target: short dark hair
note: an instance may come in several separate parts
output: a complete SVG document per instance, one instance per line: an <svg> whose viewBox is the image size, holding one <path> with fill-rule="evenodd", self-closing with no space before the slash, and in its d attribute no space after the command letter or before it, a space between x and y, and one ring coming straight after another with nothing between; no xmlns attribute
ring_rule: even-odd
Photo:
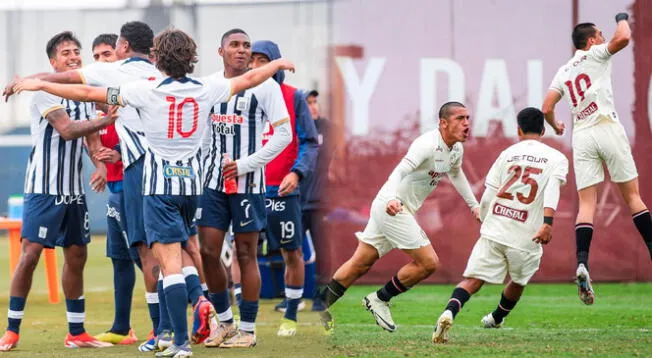
<svg viewBox="0 0 652 358"><path fill-rule="evenodd" d="M194 67L198 60L197 55L197 46L194 40L187 34L181 30L169 28L159 33L153 40L152 54L155 60L156 66L159 70L174 78L178 78L183 77L194 71Z"/></svg>
<svg viewBox="0 0 652 358"><path fill-rule="evenodd" d="M532 107L527 107L519 112L517 116L517 121L519 127L525 135L525 133L542 134L544 130L544 115L542 111L536 108Z"/></svg>
<svg viewBox="0 0 652 358"><path fill-rule="evenodd" d="M114 49L115 49L116 43L118 36L119 35L106 33L105 34L101 34L96 37L93 41L92 45L92 49L102 44L105 44L110 46Z"/></svg>
<svg viewBox="0 0 652 358"><path fill-rule="evenodd" d="M153 45L154 34L150 26L143 22L137 21L132 21L124 24L120 30L120 37L124 38L129 43L129 47L135 52L142 54L149 54L150 50Z"/></svg>
<svg viewBox="0 0 652 358"><path fill-rule="evenodd" d="M81 50L81 44L80 42L71 31L64 31L53 36L48 42L46 46L46 52L50 60L55 57L57 53L57 49L58 45L64 42L74 42Z"/></svg>
<svg viewBox="0 0 652 358"><path fill-rule="evenodd" d="M454 108L466 108L462 103L454 101L450 101L452 102L447 102L442 105L439 110L439 117L440 119L444 119L451 115L451 110Z"/></svg>
<svg viewBox="0 0 652 358"><path fill-rule="evenodd" d="M309 90L307 97L317 97L319 96L319 92L316 90L311 90L310 92Z"/></svg>
<svg viewBox="0 0 652 358"><path fill-rule="evenodd" d="M595 24L586 22L588 23L581 23L575 26L572 33L572 38L573 44L576 49L583 49L587 44L589 38L595 36L596 31Z"/></svg>
<svg viewBox="0 0 652 358"><path fill-rule="evenodd" d="M221 45L223 44L225 39L231 35L240 33L245 35L248 36L249 36L245 31L239 28L235 28L226 32L222 35L220 43Z"/></svg>

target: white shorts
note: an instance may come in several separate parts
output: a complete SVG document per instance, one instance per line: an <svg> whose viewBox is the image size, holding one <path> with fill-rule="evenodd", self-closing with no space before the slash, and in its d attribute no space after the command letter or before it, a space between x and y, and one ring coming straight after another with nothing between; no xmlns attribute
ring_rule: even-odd
<svg viewBox="0 0 652 358"><path fill-rule="evenodd" d="M504 282L507 272L512 281L518 285L525 286L538 269L542 255L542 250L535 252L530 252L510 247L491 240L484 237L480 237L473 249L462 277L479 279L489 283L500 284Z"/></svg>
<svg viewBox="0 0 652 358"><path fill-rule="evenodd" d="M604 179L603 162L605 163L612 181L618 183L630 181L638 176L630 145L625 131L621 123L603 119L600 123L588 128L573 132L573 160L577 191L602 182Z"/></svg>
<svg viewBox="0 0 652 358"><path fill-rule="evenodd" d="M370 218L363 232L355 233L359 240L372 246L377 250L380 257L381 257L394 248L401 249L415 249L429 245L430 242L413 215L404 210L393 217L386 213L386 202L380 199L375 199L371 207Z"/></svg>

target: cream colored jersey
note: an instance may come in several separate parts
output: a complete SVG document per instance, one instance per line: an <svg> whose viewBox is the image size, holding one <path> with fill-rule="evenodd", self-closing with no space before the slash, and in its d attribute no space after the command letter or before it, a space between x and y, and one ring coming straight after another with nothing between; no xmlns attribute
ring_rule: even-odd
<svg viewBox="0 0 652 358"><path fill-rule="evenodd" d="M389 181L385 183L376 197L386 202L391 199L399 199L403 204L405 209L412 214L418 210L431 192L435 190L444 175L456 173L461 170L463 153L463 145L458 142L450 149L443 140L438 129L424 133L413 142L403 160L408 163L412 170L396 185Z"/></svg>
<svg viewBox="0 0 652 358"><path fill-rule="evenodd" d="M611 80L612 68L611 56L605 44L592 46L588 51L577 50L571 60L559 69L552 82L550 89L554 90L567 97L574 123L573 130L575 131L593 126L605 118L614 122L619 122L615 107Z"/></svg>
<svg viewBox="0 0 652 358"><path fill-rule="evenodd" d="M541 251L541 245L532 241L536 233L543 222L544 210L544 191L549 180L559 180L565 185L568 168L568 160L562 153L536 140L526 140L517 143L504 150L492 166L485 181L485 186L497 191L496 196L492 199L486 216L481 227L481 236L507 246L528 251Z"/></svg>

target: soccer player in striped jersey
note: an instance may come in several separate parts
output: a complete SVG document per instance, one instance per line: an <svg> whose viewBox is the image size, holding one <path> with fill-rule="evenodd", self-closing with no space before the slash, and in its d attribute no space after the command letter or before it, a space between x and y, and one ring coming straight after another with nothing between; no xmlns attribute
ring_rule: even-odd
<svg viewBox="0 0 652 358"><path fill-rule="evenodd" d="M293 140L284 151L265 167L267 224L266 232L270 250L280 250L285 263L285 311L277 335L282 336L295 336L297 328L297 311L302 298L305 275L305 266L302 248L303 244L303 234L299 184L301 180L312 172L319 149L317 141L318 135L307 104L305 94L284 82L285 76L284 72L278 72L273 79L278 82L281 88L293 131ZM273 41L256 41L252 47L252 55L251 68L257 68L281 57L281 51ZM268 121L263 136L263 144L274 132Z"/></svg>
<svg viewBox="0 0 652 358"><path fill-rule="evenodd" d="M153 55L157 67L166 77L152 78L123 85L119 88L105 88L51 83L33 79L22 80L16 86L16 90L42 90L76 100L103 102L110 104L129 105L139 110L149 147L147 151L143 178L145 226L149 234L148 242L161 267L164 278L166 304L174 332L174 343L162 352L157 353L156 357L186 357L192 355L188 339L186 308L188 294L182 270L181 244L187 240L202 189L201 138L210 121L209 112L214 103L227 102L233 93L238 93L261 83L280 70L288 69L293 70L293 65L286 60L277 60L266 66L231 79L226 79L221 76L212 76L195 79L186 76L193 71L197 59L196 44L189 36L180 30L170 29L162 31L154 40ZM247 166L243 165L236 168L232 166L224 175L232 178L239 173L246 172ZM292 135L287 125L278 127L280 131ZM276 144L284 148L287 142Z"/></svg>
<svg viewBox="0 0 652 358"><path fill-rule="evenodd" d="M209 297L217 312L220 323L218 330L207 339L205 345L211 347L252 347L256 344L255 327L261 284L257 261L257 246L260 230L266 227L264 167L290 143L292 135L288 114L279 85L271 78L256 87L243 91L234 91L234 95L227 103L216 103L211 112L211 124L203 139L205 174L205 189L198 206L197 221L199 228L202 258L209 288ZM247 73L251 55L251 43L247 34L241 29L233 29L223 34L218 52L223 57L224 71L217 74L219 78L233 78ZM241 274L242 294L239 331L235 327L229 301L227 273L220 259L225 234L231 223L235 237L236 255ZM267 120L274 128L274 134L266 145L262 146L262 137ZM234 177L237 181L237 193L226 194L225 181ZM234 161L225 165L224 159L227 153Z"/></svg>
<svg viewBox="0 0 652 358"><path fill-rule="evenodd" d="M26 171L22 241L22 253L11 283L7 330L0 340L0 351L9 351L18 345L19 331L32 278L43 248L63 247L64 259L62 282L66 303L69 331L64 341L65 347L104 347L112 345L96 340L84 330L85 302L83 294L83 271L87 257L87 245L90 241L89 222L83 186L82 169L83 137L87 137L90 152L99 148L99 137L90 135L115 122L115 115L95 119L95 109L92 103L83 103L62 98L43 92L38 92L33 97L31 107L31 132L33 144ZM56 35L47 42L46 51L53 69L58 72L79 68L81 64L80 43L71 32L67 31ZM91 180L91 187L102 191L106 178L106 168L100 161L94 160L97 169Z"/></svg>
<svg viewBox="0 0 652 358"><path fill-rule="evenodd" d="M111 259L113 270L114 300L114 319L111 328L107 331L95 336L98 340L114 344L132 344L136 342L137 338L130 324L130 317L135 277L134 261L140 268L140 261L137 249L129 247L126 231L123 191L123 165L121 160L119 140L114 124L99 131L101 143L103 147L95 154L95 158L104 162L107 169L107 186L110 192L107 204L107 226L106 255ZM92 47L93 58L100 62L114 62L118 60L114 50L119 35L113 34L101 34L94 39Z"/></svg>

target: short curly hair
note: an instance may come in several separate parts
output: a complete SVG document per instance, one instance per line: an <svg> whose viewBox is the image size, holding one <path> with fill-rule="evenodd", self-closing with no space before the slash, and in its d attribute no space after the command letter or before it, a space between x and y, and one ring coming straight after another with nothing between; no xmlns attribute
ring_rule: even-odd
<svg viewBox="0 0 652 358"><path fill-rule="evenodd" d="M154 39L152 51L152 55L157 68L169 76L175 78L183 77L193 72L195 65L198 61L197 50L197 46L194 40L187 34L181 30L172 28L168 28L159 33Z"/></svg>
<svg viewBox="0 0 652 358"><path fill-rule="evenodd" d="M150 26L143 22L137 21L132 21L124 24L120 30L120 37L124 38L129 43L129 47L135 52L143 54L149 54L154 36L154 34Z"/></svg>

